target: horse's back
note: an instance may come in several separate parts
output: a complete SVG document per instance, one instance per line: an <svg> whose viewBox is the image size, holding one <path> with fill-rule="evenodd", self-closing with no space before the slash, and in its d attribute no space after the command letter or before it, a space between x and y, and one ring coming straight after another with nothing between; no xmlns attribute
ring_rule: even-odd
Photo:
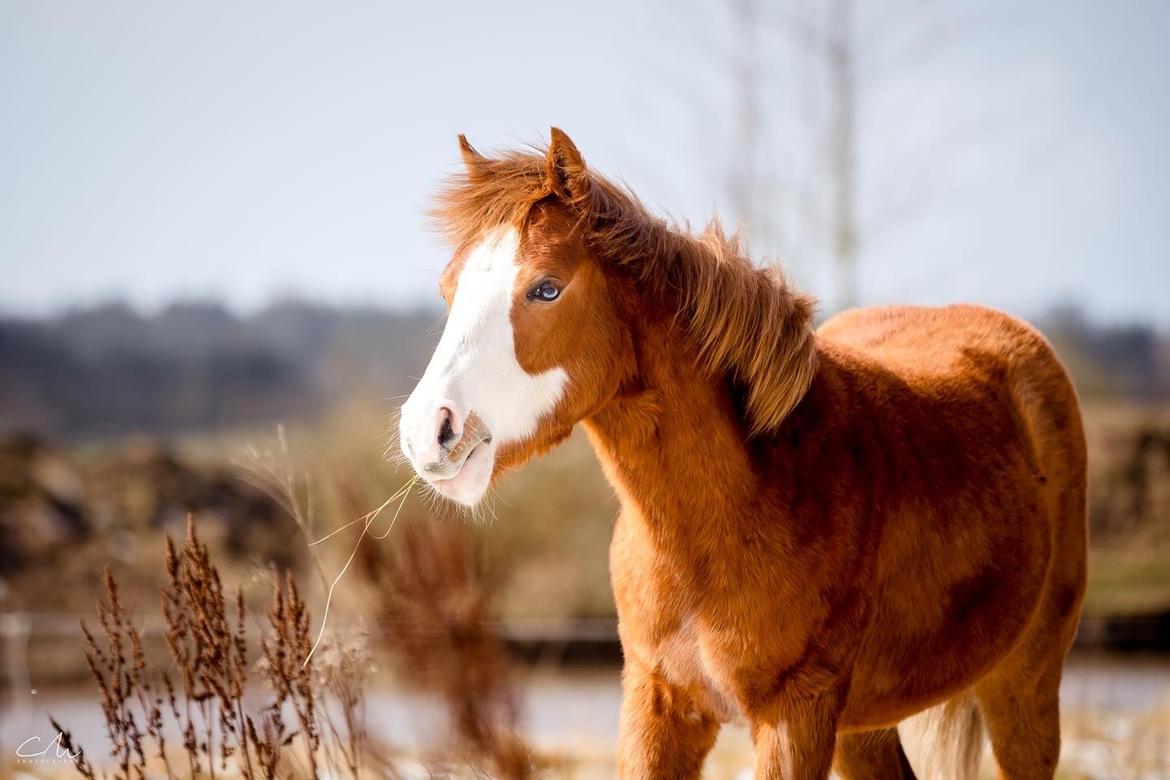
<svg viewBox="0 0 1170 780"><path fill-rule="evenodd" d="M1063 374L1055 355L1041 334L1025 322L993 309L972 305L954 305L943 307L907 306L870 307L849 310L830 319L819 328L819 335L867 354L897 373L951 372L962 360L974 365L981 362L1005 364L1022 360L1054 366Z"/></svg>
<svg viewBox="0 0 1170 780"><path fill-rule="evenodd" d="M1071 381L1048 341L1034 327L1005 313L976 305L954 305L943 307L903 306L873 307L846 311L825 322L818 331L821 337L867 357L887 371L916 388L943 396L981 389L1007 390L1036 457L1061 471L1084 471L1085 451L1078 402ZM1060 452L1045 453L1054 445Z"/></svg>

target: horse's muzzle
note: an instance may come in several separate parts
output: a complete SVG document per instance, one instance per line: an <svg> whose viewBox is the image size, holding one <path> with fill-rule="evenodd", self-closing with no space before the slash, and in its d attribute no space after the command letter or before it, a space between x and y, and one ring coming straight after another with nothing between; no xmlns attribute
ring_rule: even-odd
<svg viewBox="0 0 1170 780"><path fill-rule="evenodd" d="M448 496L465 503L459 483L465 467L475 453L477 462L484 460L485 453L491 459L491 452L476 454L480 447L490 450L492 435L484 421L473 410L465 415L457 403L448 398L433 404L428 412L419 415L414 408L404 407L401 424L401 443L403 452L410 461L416 472L442 494L457 493Z"/></svg>

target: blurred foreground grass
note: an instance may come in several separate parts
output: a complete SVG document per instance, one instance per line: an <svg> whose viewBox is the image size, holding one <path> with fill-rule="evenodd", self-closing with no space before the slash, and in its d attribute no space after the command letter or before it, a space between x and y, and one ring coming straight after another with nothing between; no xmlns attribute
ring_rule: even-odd
<svg viewBox="0 0 1170 780"><path fill-rule="evenodd" d="M1170 611L1170 404L1102 403L1085 405L1085 424L1089 453L1090 571L1085 614L1103 616Z"/></svg>
<svg viewBox="0 0 1170 780"><path fill-rule="evenodd" d="M1170 544L1165 539L1154 542L1131 541L1120 546L1094 548L1091 559L1090 584L1085 606L1086 615L1120 615L1146 613L1170 608Z"/></svg>

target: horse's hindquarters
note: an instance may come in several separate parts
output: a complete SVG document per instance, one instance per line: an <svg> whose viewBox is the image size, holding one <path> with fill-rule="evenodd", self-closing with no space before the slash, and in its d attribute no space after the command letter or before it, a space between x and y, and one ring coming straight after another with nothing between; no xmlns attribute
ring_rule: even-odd
<svg viewBox="0 0 1170 780"><path fill-rule="evenodd" d="M881 594L855 664L843 725L849 728L885 727L970 687L1009 654L1027 628L1043 598L1046 572L1051 555L1051 538L1041 496L1034 490L990 492L981 508L947 515L946 508L891 520L886 532L897 540L902 553L890 556L876 591ZM997 514L995 506L1012 507Z"/></svg>
<svg viewBox="0 0 1170 780"><path fill-rule="evenodd" d="M963 471L963 480L948 482L945 472L929 473L921 480L934 486L885 520L874 616L857 661L843 725L850 729L886 726L990 679L1037 679L1042 675L1056 675L1074 635L1085 584L1086 534L1085 503L1085 448L1078 403L1068 377L1048 344L1032 329L1005 316L978 309L951 313L972 318L969 334L948 330L952 345L933 344L935 350L953 349L974 367L963 385L957 378L951 395L965 400L940 402L929 415L936 430L963 442L962 452L937 455L950 471ZM922 471L931 471L931 456L919 456ZM924 318L943 316L925 311Z"/></svg>

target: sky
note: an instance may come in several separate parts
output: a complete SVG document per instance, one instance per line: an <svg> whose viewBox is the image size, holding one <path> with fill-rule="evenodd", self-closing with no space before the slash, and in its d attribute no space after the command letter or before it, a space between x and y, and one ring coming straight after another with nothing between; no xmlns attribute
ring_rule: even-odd
<svg viewBox="0 0 1170 780"><path fill-rule="evenodd" d="M148 311L176 300L217 299L244 313L283 297L375 306L437 305L437 276L449 254L425 219L429 197L459 162L456 135L464 131L481 151L544 140L551 124L567 130L593 168L626 182L653 208L695 225L729 209L720 171L735 146L730 30L718 7L696 2L486 3L102 2L0 0L0 313L34 315L120 298ZM1078 304L1104 322L1150 322L1170 330L1170 4L1156 0L923 3L907 0L873 0L857 31L868 55L862 60L858 162L863 226L859 297L866 303L978 301L1034 317L1058 305ZM797 246L779 258L801 284L831 300L833 275L823 252ZM950 23L922 50L898 55L898 30L912 29L926 8ZM787 75L763 86L776 105L810 85Z"/></svg>

